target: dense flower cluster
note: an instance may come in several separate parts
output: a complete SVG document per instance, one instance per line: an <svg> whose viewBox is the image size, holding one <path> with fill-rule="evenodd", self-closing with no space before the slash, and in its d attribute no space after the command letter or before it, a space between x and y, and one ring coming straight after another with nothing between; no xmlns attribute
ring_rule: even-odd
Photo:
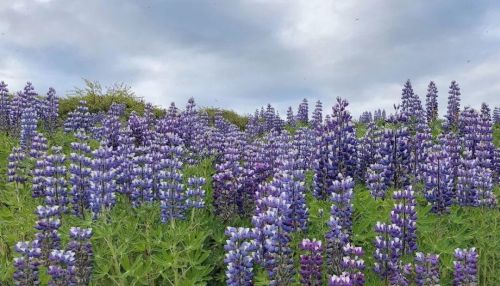
<svg viewBox="0 0 500 286"><path fill-rule="evenodd" d="M431 81L428 86L426 98L426 117L427 121L429 124L435 121L438 117L438 101L437 103L438 92L437 88L434 82L432 81Z"/></svg>
<svg viewBox="0 0 500 286"><path fill-rule="evenodd" d="M478 275L477 262L478 264L478 256L477 252L475 248L464 249L456 248L454 256L455 256L454 265L454 285L461 286L468 286L477 285Z"/></svg>
<svg viewBox="0 0 500 286"><path fill-rule="evenodd" d="M75 282L77 286L89 285L92 273L92 269L93 249L90 240L93 234L90 228L86 229L78 227L71 227L69 234L71 240L69 241L67 246L67 250L73 252L75 258L74 267L75 265L74 278Z"/></svg>
<svg viewBox="0 0 500 286"><path fill-rule="evenodd" d="M304 285L322 285L322 275L323 257L322 255L323 249L321 241L307 239L303 239L299 246L300 250L302 250L304 254L300 254L300 273L301 277L300 282Z"/></svg>
<svg viewBox="0 0 500 286"><path fill-rule="evenodd" d="M439 257L439 255L433 254L425 254L418 251L415 256L415 281L418 286L439 286L440 284Z"/></svg>
<svg viewBox="0 0 500 286"><path fill-rule="evenodd" d="M408 186L407 188L401 191L395 191L393 194L393 198L395 202L394 208L391 214L391 222L400 228L401 232L401 236L400 237L402 245L402 254L412 253L417 249L416 220L417 220L416 207L416 199L412 186Z"/></svg>
<svg viewBox="0 0 500 286"><path fill-rule="evenodd" d="M253 278L253 268L256 261L256 253L257 249L256 240L256 234L252 229L246 228L238 228L228 227L224 233L229 237L224 248L226 252L224 261L227 265L226 274L228 286L247 286L254 285Z"/></svg>
<svg viewBox="0 0 500 286"><path fill-rule="evenodd" d="M426 199L432 204L432 211L440 214L448 212L453 200L453 182L451 160L448 152L437 143L433 148L428 157L426 166L425 195Z"/></svg>
<svg viewBox="0 0 500 286"><path fill-rule="evenodd" d="M447 124L446 126L450 129L454 129L458 128L460 112L460 89L456 81L452 81L449 90L448 95L449 93L448 99L447 112L446 116L445 116L447 120Z"/></svg>

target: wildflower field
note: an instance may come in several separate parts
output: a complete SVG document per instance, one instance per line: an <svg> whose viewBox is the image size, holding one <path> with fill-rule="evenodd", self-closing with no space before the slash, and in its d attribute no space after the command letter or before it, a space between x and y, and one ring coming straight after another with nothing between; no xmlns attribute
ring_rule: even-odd
<svg viewBox="0 0 500 286"><path fill-rule="evenodd" d="M311 104L305 99L283 117L269 104L246 116L215 108L199 108L192 98L164 109L143 102L120 87L98 94L90 85L73 97L59 97L53 88L46 92L37 91L30 82L18 93L4 82L0 82L0 285L368 285L500 285L500 111L499 101L475 106L460 106L460 87L454 80L447 90L430 83L425 96L421 100L407 80L400 95L394 95L395 109L366 111L358 118L352 117L347 99L337 98L329 107L318 101ZM437 106L437 96L447 97L448 106Z"/></svg>

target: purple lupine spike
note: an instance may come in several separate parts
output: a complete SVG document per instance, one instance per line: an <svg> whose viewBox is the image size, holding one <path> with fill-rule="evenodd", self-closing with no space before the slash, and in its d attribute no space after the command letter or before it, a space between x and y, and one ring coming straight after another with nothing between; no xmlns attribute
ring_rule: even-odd
<svg viewBox="0 0 500 286"><path fill-rule="evenodd" d="M425 254L418 251L415 256L415 275L416 273L415 281L418 286L440 286L439 255L434 254Z"/></svg>
<svg viewBox="0 0 500 286"><path fill-rule="evenodd" d="M14 147L11 153L8 158L8 182L13 182L17 184L23 183L24 184L27 180L28 174L28 170L27 170L24 162L26 158L26 155L20 147Z"/></svg>
<svg viewBox="0 0 500 286"><path fill-rule="evenodd" d="M58 117L59 113L59 99L54 88L50 87L48 92L43 102L42 111L41 117L43 120L44 129L50 134L54 133L57 126Z"/></svg>
<svg viewBox="0 0 500 286"><path fill-rule="evenodd" d="M131 177L132 177L131 188L131 197L133 205L137 207L144 203L151 203L154 199L152 188L152 167L153 162L150 153L150 148L145 146L140 146L135 148L135 156L133 159L133 167Z"/></svg>
<svg viewBox="0 0 500 286"><path fill-rule="evenodd" d="M493 114L493 119L492 117L493 123L493 124L497 124L500 123L500 107L498 106L497 105L494 109Z"/></svg>
<svg viewBox="0 0 500 286"><path fill-rule="evenodd" d="M341 265L342 269L343 269L343 273L348 273L352 283L352 285L359 286L363 286L365 283L365 277L363 272L365 268L365 264L363 259L360 258L364 255L364 253L361 247L356 247L351 244L346 244L343 249L344 255Z"/></svg>
<svg viewBox="0 0 500 286"><path fill-rule="evenodd" d="M311 129L307 128L298 128L293 137L292 143L293 147L296 151L296 155L294 159L296 166L296 168L300 170L305 171L311 168L313 161L312 159L315 151L314 149L315 137L314 133Z"/></svg>
<svg viewBox="0 0 500 286"><path fill-rule="evenodd" d="M430 150L432 146L432 136L431 131L428 125L424 122L419 122L416 126L415 134L412 138L410 162L411 162L411 172L414 178L417 182L421 182L424 180L425 166L427 155Z"/></svg>
<svg viewBox="0 0 500 286"><path fill-rule="evenodd" d="M148 127L146 121L135 113L133 110L129 117L128 122L128 126L130 130L131 135L134 140L135 147L136 146L140 146L145 145L147 140L146 137Z"/></svg>
<svg viewBox="0 0 500 286"><path fill-rule="evenodd" d="M15 268L14 276L13 274L14 285L40 285L39 274L41 250L38 246L38 241L34 240L35 241L24 241L18 242L15 246L15 251L21 255L20 257L15 257L13 264Z"/></svg>
<svg viewBox="0 0 500 286"><path fill-rule="evenodd" d="M282 193L286 193L290 207L286 223L292 232L295 231L306 231L309 215L309 211L306 205L305 198L305 189L303 179L300 180L301 176L300 172L292 174L294 172L288 169L276 174L273 180L268 186L277 194Z"/></svg>
<svg viewBox="0 0 500 286"><path fill-rule="evenodd" d="M457 194L456 192L457 203L462 206L478 206L478 195L476 189L474 185L476 176L477 166L477 159L466 159L471 157L467 154L461 160L460 168L458 169L457 184Z"/></svg>
<svg viewBox="0 0 500 286"><path fill-rule="evenodd" d="M47 163L46 159L42 158L37 160L36 160L33 168L32 175L32 196L33 198L37 198L46 196L46 194L45 190L47 185L46 182L46 175Z"/></svg>
<svg viewBox="0 0 500 286"><path fill-rule="evenodd" d="M31 82L27 82L22 93L20 93L20 106L21 110L24 110L28 108L37 108L36 103L38 94L35 91L33 86Z"/></svg>
<svg viewBox="0 0 500 286"><path fill-rule="evenodd" d="M463 249L458 248L455 249L454 272L454 276L453 285L460 286L469 286L478 285L478 272L477 268L478 258L478 254L475 248Z"/></svg>
<svg viewBox="0 0 500 286"><path fill-rule="evenodd" d="M451 132L444 134L444 136L441 135L438 139L441 145L445 150L449 159L450 163L449 169L452 182L452 195L455 196L457 188L458 172L460 165L460 160L462 152L462 145L456 133ZM432 148L429 150L432 151Z"/></svg>
<svg viewBox="0 0 500 286"><path fill-rule="evenodd" d="M49 206L59 206L61 212L66 212L69 203L68 196L66 175L66 158L62 151L62 147L58 146L52 146L50 154L46 158L46 165L45 174L46 178L45 199L45 203Z"/></svg>
<svg viewBox="0 0 500 286"><path fill-rule="evenodd" d="M35 227L38 231L36 235L37 244L40 249L40 261L43 265L48 266L50 262L49 257L50 252L54 249L58 249L60 246L60 241L61 239L58 230L60 228L61 224L59 217L61 215L60 206L38 206L35 212L38 218L37 223Z"/></svg>
<svg viewBox="0 0 500 286"><path fill-rule="evenodd" d="M118 192L125 195L131 199L131 195L134 190L132 184L134 177L134 162L136 147L135 143L135 139L132 135L132 132L128 127L121 132L119 140L120 143L117 151L120 163L117 167L117 176L116 181Z"/></svg>
<svg viewBox="0 0 500 286"><path fill-rule="evenodd" d="M92 229L90 228L71 227L69 232L70 240L67 246L67 251L71 251L74 253L75 261L74 265L75 269L74 273L76 286L85 286L90 284L91 277L92 273L92 269L93 249L90 240L92 236Z"/></svg>
<svg viewBox="0 0 500 286"><path fill-rule="evenodd" d="M339 180L334 181L332 185L332 193L331 200L333 203L331 210L331 216L337 218L340 226L342 230L346 235L350 236L352 232L352 221L353 203L352 205L353 194L354 182L352 178L348 176L344 178L345 177L341 174L338 175Z"/></svg>
<svg viewBox="0 0 500 286"><path fill-rule="evenodd" d="M326 259L325 257L327 268L326 266L327 273L332 273L341 274L341 265L342 259L344 255L343 248L349 241L349 237L347 233L343 231L338 218L331 215L327 224L329 231L325 234L326 248Z"/></svg>
<svg viewBox="0 0 500 286"><path fill-rule="evenodd" d="M296 125L295 116L294 116L292 107L290 107L292 106L288 107L287 112L287 124L290 126L294 127Z"/></svg>
<svg viewBox="0 0 500 286"><path fill-rule="evenodd" d="M188 188L186 192L186 194L187 198L186 203L189 208L198 208L196 209L204 208L205 204L205 192L203 188L206 182L205 178L201 177L189 177L188 180L187 184Z"/></svg>
<svg viewBox="0 0 500 286"><path fill-rule="evenodd" d="M285 193L281 193L280 197L270 196L264 199L263 204L267 206L267 210L258 214L257 220L261 226L260 230L263 234L265 238L262 242L263 246L263 263L268 272L270 279L270 285L288 285L293 282L295 272L292 251L290 247L291 238L286 223L288 216L290 206L287 202L288 200Z"/></svg>
<svg viewBox="0 0 500 286"><path fill-rule="evenodd" d="M72 251L67 251L55 249L50 253L49 259L50 257L51 264L48 268L48 273L51 277L51 280L49 282L49 286L60 286L75 285L76 281L76 277L75 276L76 272L75 261L76 263L75 253Z"/></svg>
<svg viewBox="0 0 500 286"><path fill-rule="evenodd" d="M37 119L38 121L35 108L30 107L23 110L21 117L21 124L20 143L21 147L25 150L29 150L31 147L31 142L36 133L37 125Z"/></svg>
<svg viewBox="0 0 500 286"><path fill-rule="evenodd" d="M413 101L415 100L415 96L410 80L408 79L405 83L402 91L401 102L401 110L405 115L409 117L413 115Z"/></svg>
<svg viewBox="0 0 500 286"><path fill-rule="evenodd" d="M115 205L116 178L115 160L113 156L111 148L102 146L92 152L93 158L91 162L90 187L89 192L89 206L95 220L104 210L108 210Z"/></svg>
<svg viewBox="0 0 500 286"><path fill-rule="evenodd" d="M9 116L10 111L11 107L11 100L7 86L9 86L3 81L1 81L0 84L0 131L8 133L9 132L11 128L11 124Z"/></svg>
<svg viewBox="0 0 500 286"><path fill-rule="evenodd" d="M391 221L400 228L401 232L402 252L403 255L414 252L417 248L416 222L417 218L416 209L416 199L411 185L402 190L396 191L393 194L393 198L395 202L394 208L391 212Z"/></svg>
<svg viewBox="0 0 500 286"><path fill-rule="evenodd" d="M242 172L242 168L240 165L240 156L238 148L235 146L237 143L235 138L231 138L228 143L229 144L225 149L222 159L223 161L215 166L216 172L213 177L213 187L214 205L216 214L224 220L226 221L237 215L242 202L238 197L239 190L241 189L241 181L239 178Z"/></svg>
<svg viewBox="0 0 500 286"><path fill-rule="evenodd" d="M183 154L183 150L181 146L171 145L166 145L163 149L163 153L168 154L164 162L165 166L164 175L160 182L160 190L159 197L161 204L161 210L162 222L165 223L171 220L178 219L185 219L185 213L188 208L186 201L186 192L183 184L182 183L183 179L181 171L182 167L182 161L180 160Z"/></svg>
<svg viewBox="0 0 500 286"><path fill-rule="evenodd" d="M377 222L375 229L377 235L374 242L376 251L375 249L374 257L375 261L374 266L374 270L378 276L385 280L387 284L391 276L397 275L402 251L401 234L401 230L397 225L393 224L388 225L388 224Z"/></svg>
<svg viewBox="0 0 500 286"><path fill-rule="evenodd" d="M481 105L481 116L486 119L489 120L491 120L491 110L488 104L484 102Z"/></svg>
<svg viewBox="0 0 500 286"><path fill-rule="evenodd" d="M301 277L300 282L304 285L317 286L322 285L322 271L323 261L322 252L323 250L321 241L307 239L303 239L299 245L299 249L301 249L305 253L300 255L300 273Z"/></svg>
<svg viewBox="0 0 500 286"><path fill-rule="evenodd" d="M479 161L478 163L481 167L488 168L492 169L492 164L494 160L494 149L495 147L493 143L493 131L491 119L485 116L481 115L479 121L478 128L477 126L477 131L479 134L479 138L480 142L477 148L477 157Z"/></svg>
<svg viewBox="0 0 500 286"><path fill-rule="evenodd" d="M494 158L492 166L492 170L494 174L493 178L495 183L500 183L500 147L496 147L494 151Z"/></svg>
<svg viewBox="0 0 500 286"><path fill-rule="evenodd" d="M459 124L460 108L460 89L456 81L452 81L449 90L448 95L449 93L448 100L447 112L446 116L447 122L446 127L453 130L458 128Z"/></svg>
<svg viewBox="0 0 500 286"><path fill-rule="evenodd" d="M71 186L70 192L72 199L72 210L73 214L80 217L84 217L85 211L89 206L91 165L92 161L91 156L91 148L85 141L88 139L81 129L75 136L78 141L70 143L72 151L70 155L70 168L69 166L70 177L69 181Z"/></svg>
<svg viewBox="0 0 500 286"><path fill-rule="evenodd" d="M309 122L309 117L308 102L306 98L305 97L300 105L299 105L297 113L297 121L306 124Z"/></svg>
<svg viewBox="0 0 500 286"><path fill-rule="evenodd" d="M103 121L104 133L104 143L114 151L116 151L118 147L119 143L119 139L121 127L120 115L124 112L125 105L113 103Z"/></svg>
<svg viewBox="0 0 500 286"><path fill-rule="evenodd" d="M431 211L440 214L447 213L452 203L453 197L453 181L451 163L449 153L438 144L436 144L432 149L428 156L426 166L425 195L426 199L432 204Z"/></svg>
<svg viewBox="0 0 500 286"><path fill-rule="evenodd" d="M29 154L32 159L37 160L43 158L46 154L48 150L48 146L47 139L40 133L35 133L35 134L32 138L31 143L31 147L29 151Z"/></svg>
<svg viewBox="0 0 500 286"><path fill-rule="evenodd" d="M322 102L318 100L316 103L315 108L312 115L312 125L314 129L319 129L323 122L322 111Z"/></svg>
<svg viewBox="0 0 500 286"><path fill-rule="evenodd" d="M257 245L256 244L256 234L254 230L247 228L241 228L227 227L225 233L229 238L226 242L224 248L226 252L224 261L227 265L226 274L227 279L226 282L228 286L249 286L254 284L253 277L253 268L256 258Z"/></svg>
<svg viewBox="0 0 500 286"><path fill-rule="evenodd" d="M437 88L434 82L432 81L431 81L428 86L426 98L426 113L427 123L429 124L436 120L438 117L438 101L437 103L438 92Z"/></svg>
<svg viewBox="0 0 500 286"><path fill-rule="evenodd" d="M495 194L493 191L493 174L491 170L480 166L476 166L475 175L473 178L473 187L477 195L477 205L483 207L495 208L497 205L497 199Z"/></svg>
<svg viewBox="0 0 500 286"><path fill-rule="evenodd" d="M74 132L83 129L88 134L91 130L91 116L89 110L87 106L87 102L82 100L74 111L68 113L68 117L64 123L64 132Z"/></svg>

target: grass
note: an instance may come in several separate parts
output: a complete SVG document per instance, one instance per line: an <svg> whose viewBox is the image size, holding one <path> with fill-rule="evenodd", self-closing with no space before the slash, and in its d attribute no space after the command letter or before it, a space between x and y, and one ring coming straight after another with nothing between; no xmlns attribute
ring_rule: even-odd
<svg viewBox="0 0 500 286"><path fill-rule="evenodd" d="M211 159L207 159L194 166L186 166L184 176L204 176L207 180L206 188L208 199L206 209L193 211L185 220L169 224L160 224L160 209L158 204L147 205L134 209L126 199L120 197L116 206L108 213L93 223L89 218L81 219L68 215L62 216L63 224L60 231L63 246L68 241L68 229L72 226L92 227L94 232L92 240L95 255L92 285L224 285L224 232L225 226L213 216L211 204L211 178L214 172ZM477 247L479 254L479 271L480 285L500 285L500 211L496 209L466 208L453 207L450 214L441 216L430 213L426 202L419 193L417 209L418 216L417 229L419 251L441 254L442 285L451 285L453 252L455 248ZM31 197L28 186L18 186L6 183L6 173L7 157L15 143L10 138L0 134L0 281L7 285L12 284L14 246L17 241L34 239L36 217L32 212L43 201ZM372 271L374 227L377 221L388 221L393 204L392 200L378 201L373 199L364 185L357 184L355 190L353 225L354 232L353 241L355 245L362 246L365 251L367 285L383 285ZM309 173L305 184L308 189L307 199L310 215L309 232L294 234L292 247L296 250L298 242L304 237L322 239L327 230L325 223L328 219L330 203L314 199L310 194L312 177ZM56 133L49 143L62 145L67 154L72 138L63 133ZM256 285L267 285L267 276L264 270L257 267ZM238 226L249 226L249 220L236 218L227 225ZM499 144L500 128L495 126L495 143ZM42 274L42 286L48 281L48 276ZM496 186L495 193L500 197L500 188ZM295 251L295 260L297 264L299 252ZM413 258L406 255L405 260L409 262ZM320 209L324 209L324 214L320 216Z"/></svg>

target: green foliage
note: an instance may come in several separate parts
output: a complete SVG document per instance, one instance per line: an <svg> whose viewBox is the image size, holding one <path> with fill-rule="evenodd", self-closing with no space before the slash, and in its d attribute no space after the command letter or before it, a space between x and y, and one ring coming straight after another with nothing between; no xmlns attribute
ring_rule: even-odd
<svg viewBox="0 0 500 286"><path fill-rule="evenodd" d="M125 114L127 116L133 111L139 114L143 114L145 105L144 101L140 98L136 96L129 86L122 84L115 84L110 87L103 88L99 82L87 80L85 78L85 88L75 88L71 95L67 97L61 98L59 105L60 108L59 113L62 119L66 118L68 113L76 108L81 100L86 100L91 113L106 112L113 102L126 105ZM155 106L154 110L156 117L165 114L163 110Z"/></svg>
<svg viewBox="0 0 500 286"><path fill-rule="evenodd" d="M246 125L248 122L248 116L243 116L231 110L228 110L216 108L205 108L201 110L204 111L209 115L209 121L213 123L216 111L221 111L222 113L222 117L240 128L240 130L244 130Z"/></svg>

